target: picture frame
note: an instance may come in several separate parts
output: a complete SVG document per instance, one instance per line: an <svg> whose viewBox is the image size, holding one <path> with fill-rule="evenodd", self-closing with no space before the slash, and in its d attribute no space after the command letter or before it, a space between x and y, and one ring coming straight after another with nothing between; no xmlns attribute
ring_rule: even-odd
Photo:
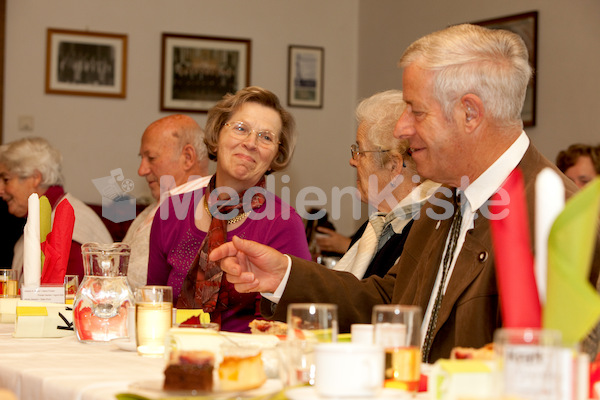
<svg viewBox="0 0 600 400"><path fill-rule="evenodd" d="M169 111L206 113L212 107L227 93L234 93L250 84L251 48L251 39L187 35L171 33L162 33L162 40L160 111Z"/></svg>
<svg viewBox="0 0 600 400"><path fill-rule="evenodd" d="M46 75L45 92L49 94L56 94L126 98L127 78L127 49L128 39L127 35L110 33L48 28L47 33Z"/></svg>
<svg viewBox="0 0 600 400"><path fill-rule="evenodd" d="M504 29L518 34L524 41L529 54L529 62L534 72L531 80L528 85L525 101L522 112L523 126L535 126L536 122L536 110L537 88L536 84L537 66L538 16L538 11L533 11L529 12L487 20L472 23L492 29Z"/></svg>
<svg viewBox="0 0 600 400"><path fill-rule="evenodd" d="M290 45L288 51L288 94L287 104L291 107L323 108L324 62L324 47L294 45Z"/></svg>

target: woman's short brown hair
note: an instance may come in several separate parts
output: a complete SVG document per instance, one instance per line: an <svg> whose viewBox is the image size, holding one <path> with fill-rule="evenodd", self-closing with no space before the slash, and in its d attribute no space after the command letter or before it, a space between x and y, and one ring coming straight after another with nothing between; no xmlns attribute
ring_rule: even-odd
<svg viewBox="0 0 600 400"><path fill-rule="evenodd" d="M581 156L589 156L597 174L600 174L600 146L592 146L585 144L577 143L571 145L565 150L560 151L557 156L556 163L557 167L564 173L571 167L575 165Z"/></svg>
<svg viewBox="0 0 600 400"><path fill-rule="evenodd" d="M295 121L292 115L283 108L277 96L273 93L263 88L256 86L251 86L239 90L234 94L227 94L214 106L208 111L205 138L205 142L207 146L209 158L214 161L217 160L217 148L219 136L224 124L228 122L232 114L236 112L242 105L252 102L268 107L274 110L279 114L282 124L279 140L278 153L270 166L271 170L276 171L280 170L286 167L291 160L296 143Z"/></svg>

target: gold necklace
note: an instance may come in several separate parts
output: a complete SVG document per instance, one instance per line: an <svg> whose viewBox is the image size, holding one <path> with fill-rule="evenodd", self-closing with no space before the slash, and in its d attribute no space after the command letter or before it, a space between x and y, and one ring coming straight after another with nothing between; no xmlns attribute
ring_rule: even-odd
<svg viewBox="0 0 600 400"><path fill-rule="evenodd" d="M250 214L251 210L247 212L243 213L238 213L238 215L228 220L227 219L227 224L232 224L236 223L240 221ZM214 218L214 216L210 211L208 203L206 196L204 198L204 205L207 212L210 216Z"/></svg>

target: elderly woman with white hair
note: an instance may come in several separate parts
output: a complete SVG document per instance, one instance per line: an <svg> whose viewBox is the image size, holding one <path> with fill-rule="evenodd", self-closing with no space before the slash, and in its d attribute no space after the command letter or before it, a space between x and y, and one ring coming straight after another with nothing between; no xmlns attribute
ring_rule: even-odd
<svg viewBox="0 0 600 400"><path fill-rule="evenodd" d="M396 124L406 105L401 91L395 89L377 93L361 102L357 107L356 112L357 123L356 144L351 146L351 154L350 165L357 169L357 187L362 202L369 204L370 209L376 209L356 234L347 252L333 268L350 272L360 279L371 275L384 276L396 262L402 252L410 229L422 206L440 185L428 180L422 180L417 173L415 163L407 153L407 145L406 141L395 138L393 134Z"/></svg>
<svg viewBox="0 0 600 400"><path fill-rule="evenodd" d="M92 209L70 194L65 192L63 185L64 179L62 173L62 154L46 140L38 137L34 137L13 141L0 147L0 195L7 203L9 212L18 217L25 217L28 213L28 199L31 194L36 193L40 196L45 195L48 199L53 211L61 201L68 200L74 209L75 221L67 271L68 275L78 275L81 281L83 277L83 261L81 253L81 244L89 242L112 243L112 238L102 221ZM12 268L18 272L19 280L22 281L24 240L22 235L15 245Z"/></svg>

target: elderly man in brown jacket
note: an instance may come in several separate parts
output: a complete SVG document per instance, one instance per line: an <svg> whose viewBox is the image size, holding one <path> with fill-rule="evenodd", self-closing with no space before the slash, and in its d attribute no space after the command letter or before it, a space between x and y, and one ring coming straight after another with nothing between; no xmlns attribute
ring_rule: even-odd
<svg viewBox="0 0 600 400"><path fill-rule="evenodd" d="M534 234L534 179L545 166L559 171L536 150L523 130L521 112L531 72L526 47L519 36L510 32L465 24L447 28L419 39L406 50L400 61L403 70L403 92L407 107L397 123L395 136L409 141L410 150L420 175L444 185L422 210L410 233L399 261L384 278L373 277L359 281L349 274L332 272L312 263L283 255L265 246L237 238L212 252L211 259L223 259L221 266L238 291L260 291L263 295L263 316L283 320L287 304L298 302L328 302L337 304L340 329L345 332L353 322L369 322L373 305L384 303L417 304L425 311L421 329L423 361L430 362L447 357L454 346L479 347L493 340L494 331L502 325L489 218L488 201L515 168L520 168L524 177L532 239ZM596 284L600 265L600 246L597 246L590 281ZM571 181L561 174L568 198L577 189ZM588 353L596 353L594 342L586 342ZM461 207L456 206L454 192L459 195Z"/></svg>

